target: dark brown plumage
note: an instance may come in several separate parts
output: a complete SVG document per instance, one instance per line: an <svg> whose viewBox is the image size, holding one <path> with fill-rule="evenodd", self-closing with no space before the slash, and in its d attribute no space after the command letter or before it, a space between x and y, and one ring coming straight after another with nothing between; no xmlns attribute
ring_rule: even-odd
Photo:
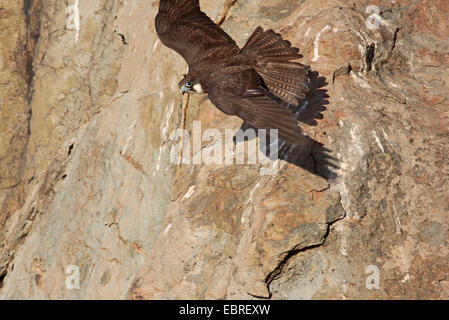
<svg viewBox="0 0 449 320"><path fill-rule="evenodd" d="M307 70L304 65L291 61L302 57L297 49L272 30L265 31L259 26L241 50L233 39L200 10L199 0L160 0L159 11L156 17L156 29L159 37L163 44L179 53L189 65L189 72L180 83L183 93L188 91L206 93L213 104L227 115L236 115L258 129L278 129L279 137L290 144L295 144L302 134L293 112L280 104L274 99L273 95L294 106L299 106L299 99L303 99L308 85Z"/></svg>

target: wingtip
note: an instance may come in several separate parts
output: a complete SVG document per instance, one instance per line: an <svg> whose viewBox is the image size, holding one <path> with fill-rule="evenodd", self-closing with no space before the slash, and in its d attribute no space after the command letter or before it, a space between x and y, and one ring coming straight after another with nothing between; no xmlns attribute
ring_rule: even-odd
<svg viewBox="0 0 449 320"><path fill-rule="evenodd" d="M168 15L174 19L179 18L191 12L192 10L200 8L199 0L159 0L159 12L164 11L170 14Z"/></svg>

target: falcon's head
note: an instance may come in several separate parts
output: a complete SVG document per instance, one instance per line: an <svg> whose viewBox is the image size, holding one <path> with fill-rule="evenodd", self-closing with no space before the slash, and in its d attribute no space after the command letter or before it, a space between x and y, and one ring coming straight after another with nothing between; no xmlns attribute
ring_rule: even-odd
<svg viewBox="0 0 449 320"><path fill-rule="evenodd" d="M197 93L207 93L207 92L203 86L201 85L199 81L195 79L192 75L188 74L184 76L184 78L180 81L179 85L179 89L180 88L183 95L188 92Z"/></svg>

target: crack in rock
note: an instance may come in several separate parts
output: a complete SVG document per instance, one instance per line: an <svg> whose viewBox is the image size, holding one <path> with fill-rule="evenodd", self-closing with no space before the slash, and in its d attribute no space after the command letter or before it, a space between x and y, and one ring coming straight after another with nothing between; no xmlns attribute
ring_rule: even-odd
<svg viewBox="0 0 449 320"><path fill-rule="evenodd" d="M283 271L285 267L291 259L300 253L304 252L320 247L324 245L330 233L331 227L332 225L345 218L346 214L334 220L327 223L327 228L326 232L323 236L323 240L321 242L303 247L298 249L294 248L286 253L285 257L280 262L273 271L270 272L265 279L265 282L267 286L267 290L269 294L268 297L257 297L255 298L268 299L272 299L272 293L270 287L271 283L275 280L279 278Z"/></svg>

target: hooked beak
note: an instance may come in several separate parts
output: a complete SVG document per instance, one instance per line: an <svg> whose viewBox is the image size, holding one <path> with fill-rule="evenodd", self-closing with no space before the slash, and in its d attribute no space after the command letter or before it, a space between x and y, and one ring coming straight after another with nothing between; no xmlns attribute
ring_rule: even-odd
<svg viewBox="0 0 449 320"><path fill-rule="evenodd" d="M187 93L191 90L185 87L187 86L182 86L181 91L182 95L186 94Z"/></svg>

